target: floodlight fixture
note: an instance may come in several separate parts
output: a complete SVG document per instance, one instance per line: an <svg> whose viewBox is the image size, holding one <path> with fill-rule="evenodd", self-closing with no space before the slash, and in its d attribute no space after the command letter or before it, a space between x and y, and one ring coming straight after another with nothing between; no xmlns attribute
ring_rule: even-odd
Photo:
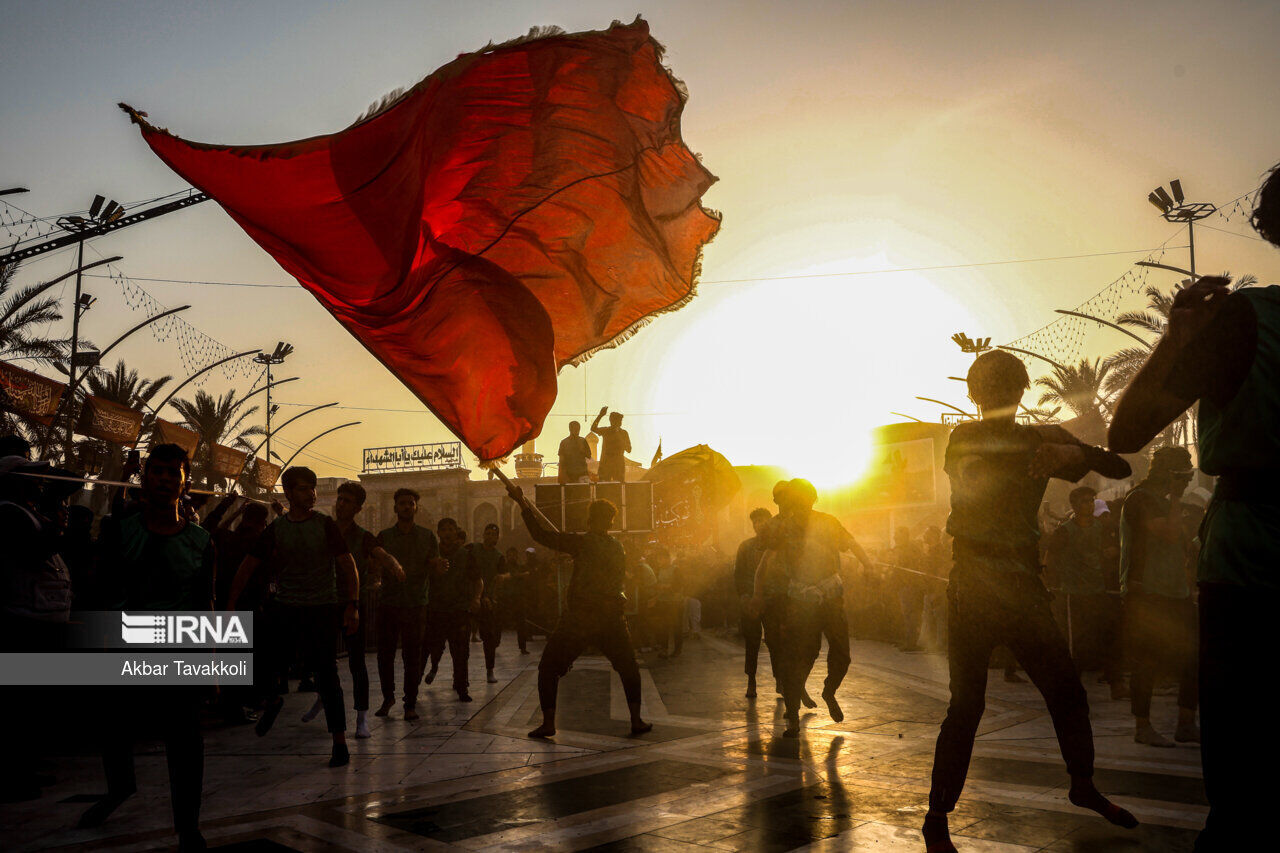
<svg viewBox="0 0 1280 853"><path fill-rule="evenodd" d="M292 345L279 340L274 350L270 353L263 352L254 357L254 361L260 364L267 365L274 365L282 363L295 349Z"/></svg>
<svg viewBox="0 0 1280 853"><path fill-rule="evenodd" d="M1163 218L1170 222L1179 223L1188 223L1204 219L1217 211L1216 205L1208 203L1187 202L1180 178L1170 182L1168 191L1163 185L1156 188L1148 195L1148 200L1161 211Z"/></svg>
<svg viewBox="0 0 1280 853"><path fill-rule="evenodd" d="M1159 186L1148 195L1148 200L1160 210L1163 218L1168 222L1188 225L1188 244L1190 260L1189 267L1193 279L1197 277L1195 272L1194 223L1216 213L1217 209L1215 205L1205 202L1198 203L1187 201L1180 179L1170 181L1171 195L1163 186Z"/></svg>
<svg viewBox="0 0 1280 853"><path fill-rule="evenodd" d="M950 339L959 346L963 352L970 354L978 355L991 349L990 342L992 338L971 338L962 332L957 332Z"/></svg>

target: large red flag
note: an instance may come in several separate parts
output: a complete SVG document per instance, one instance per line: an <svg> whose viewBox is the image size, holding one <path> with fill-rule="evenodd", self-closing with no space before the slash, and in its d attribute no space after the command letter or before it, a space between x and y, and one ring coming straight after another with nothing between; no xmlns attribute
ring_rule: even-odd
<svg viewBox="0 0 1280 853"><path fill-rule="evenodd" d="M683 90L661 64L661 48L640 20L599 32L537 36L461 56L342 132L273 146L219 146L189 142L154 127L127 106L153 150L177 172L216 201L483 460L498 459L537 434L555 398L557 369L620 342L655 314L678 308L693 295L701 247L716 233L720 219L699 201L714 180L680 139Z"/></svg>

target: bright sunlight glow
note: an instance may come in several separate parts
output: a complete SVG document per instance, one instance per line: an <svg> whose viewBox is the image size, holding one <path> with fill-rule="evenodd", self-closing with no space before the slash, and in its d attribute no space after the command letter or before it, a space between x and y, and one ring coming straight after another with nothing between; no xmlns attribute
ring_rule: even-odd
<svg viewBox="0 0 1280 853"><path fill-rule="evenodd" d="M878 274L764 282L705 289L699 299L715 296L716 306L672 344L653 390L652 406L689 412L688 443L709 441L735 465L773 463L825 490L857 481L870 462L872 429L901 419L889 414L911 404L920 386L935 387L958 352L949 335L973 325L968 311L919 273ZM792 274L891 268L883 257L846 260Z"/></svg>

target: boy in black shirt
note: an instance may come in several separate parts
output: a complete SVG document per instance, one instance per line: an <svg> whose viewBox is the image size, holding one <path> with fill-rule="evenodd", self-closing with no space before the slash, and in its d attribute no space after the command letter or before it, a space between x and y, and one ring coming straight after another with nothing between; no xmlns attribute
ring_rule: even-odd
<svg viewBox="0 0 1280 853"><path fill-rule="evenodd" d="M1017 407L1030 382L1025 366L1014 355L995 349L976 358L967 375L970 396L980 410L981 420L962 423L952 431L945 455L945 469L951 481L951 512L946 526L954 541L954 565L949 584L949 658L951 701L937 741L928 810L922 831L930 853L954 853L947 822L963 787L984 705L988 668L993 649L1003 644L1011 649L1045 699L1071 779L1069 798L1074 805L1094 810L1113 823L1130 829L1138 825L1132 814L1108 801L1092 784L1094 753L1087 698L1065 641L1049 610L1049 596L1039 576L1039 508L1050 477L1076 481L1091 470L1116 480L1129 475L1129 465L1115 453L1084 445L1060 426L1025 426L1016 421Z"/></svg>
<svg viewBox="0 0 1280 853"><path fill-rule="evenodd" d="M356 566L344 536L332 518L315 511L317 476L308 468L297 466L287 469L280 480L290 509L267 527L241 565L232 583L228 608L232 610L255 572L266 562L275 570L277 580L276 599L263 618L280 620L283 629L277 633L285 647L263 656L268 667L274 666L277 674L284 674L294 644L301 646L306 670L314 672L333 744L330 767L344 766L350 762L346 741L344 700L336 662L337 632L354 633L358 625L359 582ZM277 695L266 707L255 728L262 737L271 729L284 700ZM273 676L268 683L273 686L278 682Z"/></svg>

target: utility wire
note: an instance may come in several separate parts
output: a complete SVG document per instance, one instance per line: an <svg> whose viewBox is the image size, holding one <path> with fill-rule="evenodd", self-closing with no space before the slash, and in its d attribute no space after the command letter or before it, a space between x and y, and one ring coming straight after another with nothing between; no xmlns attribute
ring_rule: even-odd
<svg viewBox="0 0 1280 853"><path fill-rule="evenodd" d="M1169 247L1165 246L1154 249L1137 249L1034 258L1001 260L943 265L896 268L881 270L858 270L824 273L712 280L704 279L699 281L699 285L714 285L859 276L947 270L1028 263L1046 262L1132 254L1146 254L1161 248L1186 248L1185 246ZM151 278L128 276L135 281L192 285L304 290L298 284L282 284L175 279L171 278ZM109 278L105 275L89 273L85 277Z"/></svg>

